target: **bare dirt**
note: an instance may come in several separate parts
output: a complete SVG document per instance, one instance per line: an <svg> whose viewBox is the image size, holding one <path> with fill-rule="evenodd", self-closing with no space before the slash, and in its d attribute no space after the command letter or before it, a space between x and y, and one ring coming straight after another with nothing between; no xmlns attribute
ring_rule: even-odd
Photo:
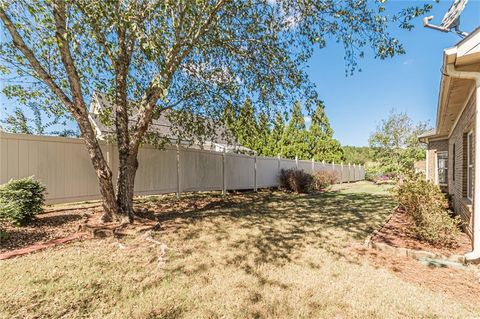
<svg viewBox="0 0 480 319"><path fill-rule="evenodd" d="M467 234L461 232L456 239L456 243L453 247L437 246L417 239L412 231L412 223L408 215L400 210L396 210L392 216L384 226L372 237L372 241L380 243L384 243L394 247L400 247L428 251L441 254L446 256L453 255L462 255L472 250L471 241Z"/></svg>
<svg viewBox="0 0 480 319"><path fill-rule="evenodd" d="M363 247L356 247L355 249L358 254L368 259L376 267L388 269L398 277L408 282L412 282L436 292L439 292L450 296L467 307L472 310L477 309L480 298L480 271L478 267L472 265L462 269L443 268L428 266L424 265L412 258L394 256L386 252Z"/></svg>
<svg viewBox="0 0 480 319"><path fill-rule="evenodd" d="M37 215L35 219L30 224L21 227L17 227L8 223L0 223L0 228L6 233L5 238L0 238L0 252L3 252L26 247L30 245L41 243L56 239L67 237L77 232L80 226L94 211L82 209L74 209L70 210L53 211Z"/></svg>

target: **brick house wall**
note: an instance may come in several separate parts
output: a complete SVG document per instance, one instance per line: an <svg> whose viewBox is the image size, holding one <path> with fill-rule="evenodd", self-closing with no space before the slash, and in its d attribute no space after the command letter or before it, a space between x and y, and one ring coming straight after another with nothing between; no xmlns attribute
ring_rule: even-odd
<svg viewBox="0 0 480 319"><path fill-rule="evenodd" d="M453 202L454 210L461 216L465 223L465 229L471 238L472 232L472 203L467 198L467 134L473 130L473 143L475 143L475 98L476 94L473 93L451 134L448 143L449 158L448 163L449 171L448 182L448 193L453 195ZM472 144L473 156L473 163L475 160L475 146ZM473 192L475 187L474 172L473 174ZM455 159L453 155L455 152Z"/></svg>
<svg viewBox="0 0 480 319"><path fill-rule="evenodd" d="M427 146L428 157L428 163L427 165L428 169L428 173L427 175L429 180L435 183L436 183L436 155L438 152L447 151L449 150L449 144L447 139L442 140L430 141L429 142ZM444 191L447 191L446 187Z"/></svg>

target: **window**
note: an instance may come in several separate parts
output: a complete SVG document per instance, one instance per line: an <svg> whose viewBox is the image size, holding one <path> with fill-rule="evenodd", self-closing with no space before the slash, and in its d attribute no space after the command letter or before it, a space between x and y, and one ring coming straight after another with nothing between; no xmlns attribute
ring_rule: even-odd
<svg viewBox="0 0 480 319"><path fill-rule="evenodd" d="M448 181L448 152L438 152L437 154L437 158L438 178L438 183L441 185L447 185Z"/></svg>
<svg viewBox="0 0 480 319"><path fill-rule="evenodd" d="M473 133L472 131L468 133L467 138L467 198L471 200L473 199Z"/></svg>

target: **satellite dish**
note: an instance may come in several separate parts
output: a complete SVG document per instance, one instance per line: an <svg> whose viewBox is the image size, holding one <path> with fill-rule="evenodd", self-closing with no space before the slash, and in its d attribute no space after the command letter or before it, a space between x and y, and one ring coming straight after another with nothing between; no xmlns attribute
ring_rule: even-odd
<svg viewBox="0 0 480 319"><path fill-rule="evenodd" d="M455 32L462 37L468 36L468 33L462 32L459 28L460 20L460 16L464 9L468 1L469 0L455 0L447 12L444 16L440 25L439 26L428 23L433 19L433 16L425 17L423 20L424 27L432 28L433 29L444 32L451 32L453 28Z"/></svg>

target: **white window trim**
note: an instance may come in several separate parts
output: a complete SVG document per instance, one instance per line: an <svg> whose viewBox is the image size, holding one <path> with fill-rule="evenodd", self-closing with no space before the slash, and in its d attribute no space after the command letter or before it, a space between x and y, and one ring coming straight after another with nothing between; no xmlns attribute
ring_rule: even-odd
<svg viewBox="0 0 480 319"><path fill-rule="evenodd" d="M473 130L472 130L468 132L467 137L467 198L471 201L473 202L473 198L471 197L470 196L469 191L470 183L470 179L469 168L471 168L473 172L474 165L473 161L471 164L470 160L471 152L470 138L473 134ZM473 194L473 184L472 187L472 196Z"/></svg>
<svg viewBox="0 0 480 319"><path fill-rule="evenodd" d="M436 167L436 180L438 185L443 186L448 186L448 151L440 151L436 153L436 159L435 163ZM447 169L446 167L447 175L447 183L439 183L438 168L439 170L438 163L438 155L440 154L446 154L447 158Z"/></svg>
<svg viewBox="0 0 480 319"><path fill-rule="evenodd" d="M429 160L429 155L430 151L427 147L426 154L426 172L425 176L427 181L429 181L429 167L430 169Z"/></svg>

